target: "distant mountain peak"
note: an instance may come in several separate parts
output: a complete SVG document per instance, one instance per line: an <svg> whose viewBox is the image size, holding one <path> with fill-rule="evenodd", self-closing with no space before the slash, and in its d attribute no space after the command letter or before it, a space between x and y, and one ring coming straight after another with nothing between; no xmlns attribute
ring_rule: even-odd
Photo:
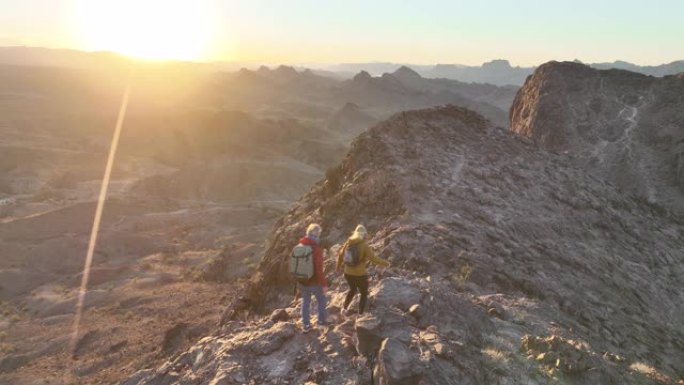
<svg viewBox="0 0 684 385"><path fill-rule="evenodd" d="M347 102L342 108L340 111L350 111L359 110L360 108L361 107L357 104L352 102Z"/></svg>
<svg viewBox="0 0 684 385"><path fill-rule="evenodd" d="M347 102L342 108L337 111L327 124L327 128L336 132L350 134L355 136L377 122L375 117L363 111L361 107L355 103L351 102Z"/></svg>
<svg viewBox="0 0 684 385"><path fill-rule="evenodd" d="M413 79L422 79L421 75L414 70L407 66L402 66L392 73L393 76L402 80Z"/></svg>
<svg viewBox="0 0 684 385"><path fill-rule="evenodd" d="M240 68L240 69L238 72L239 75L244 76L249 76L254 75L254 71L251 70L247 68L243 67L244 68Z"/></svg>
<svg viewBox="0 0 684 385"><path fill-rule="evenodd" d="M299 74L292 66L283 65L279 65L273 72L283 75L288 75L295 76Z"/></svg>
<svg viewBox="0 0 684 385"><path fill-rule="evenodd" d="M496 59L485 63L481 66L484 68L503 70L512 68L509 61L504 59Z"/></svg>
<svg viewBox="0 0 684 385"><path fill-rule="evenodd" d="M372 79L372 77L367 71L363 70L358 73L358 74L354 76L353 80L356 81L368 81Z"/></svg>

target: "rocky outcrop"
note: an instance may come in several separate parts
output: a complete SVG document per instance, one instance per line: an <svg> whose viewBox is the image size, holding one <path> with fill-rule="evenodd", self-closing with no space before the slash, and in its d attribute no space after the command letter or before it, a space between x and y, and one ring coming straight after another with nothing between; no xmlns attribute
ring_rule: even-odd
<svg viewBox="0 0 684 385"><path fill-rule="evenodd" d="M493 127L478 114L460 107L446 107L398 114L357 137L347 158L333 169L278 222L257 274L239 293L225 315L221 331L158 369L140 373L125 384L226 383L299 383L340 384L369 382L371 368L377 384L427 384L556 383L562 378L575 383L674 384L684 375L683 297L679 290L684 272L682 223L645 201L634 198L576 166L571 157L541 150L524 137ZM364 223L372 234L370 245L393 265L391 269L373 279L369 312L353 320L339 315L346 285L337 278L330 284L330 326L304 335L297 330L300 301L292 299L292 284L286 270L287 254L310 222L321 223L326 246L341 243L358 222ZM334 253L327 254L326 271L331 271Z"/></svg>
<svg viewBox="0 0 684 385"><path fill-rule="evenodd" d="M343 317L338 313L344 297L342 285L333 284L329 312L332 325L303 335L296 324L301 306L299 300L286 308L277 309L269 316L254 322L231 322L224 326L220 335L204 338L194 347L156 370L143 371L123 382L128 385L184 383L192 379L211 384L270 384L291 383L354 384L369 383L371 375L376 379L375 383L392 384L414 384L421 380L427 383L444 384L467 383L474 378L484 378L475 366L462 368L457 362L466 359L476 365L486 365L486 360L480 352L484 335L493 331L493 325L487 318L485 310L469 301L467 296L452 292L447 281L432 282L422 277L395 277L383 278L372 292L375 299L371 304L372 312L356 319ZM394 302L394 297L424 307L427 317L420 321L402 307L398 308ZM458 312L449 312L444 309L458 305ZM433 369L439 364L439 372Z"/></svg>
<svg viewBox="0 0 684 385"><path fill-rule="evenodd" d="M571 154L582 167L615 184L621 189L637 195L651 203L657 204L684 214L684 190L679 166L681 150L680 142L684 139L684 79L673 77L657 78L620 70L597 70L581 64L566 62L550 62L539 67L520 90L511 109L511 130L531 138L542 147Z"/></svg>

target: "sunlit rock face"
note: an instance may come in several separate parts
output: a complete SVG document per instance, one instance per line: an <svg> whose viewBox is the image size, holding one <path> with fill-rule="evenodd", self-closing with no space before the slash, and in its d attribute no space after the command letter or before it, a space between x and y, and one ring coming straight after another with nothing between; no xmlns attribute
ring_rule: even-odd
<svg viewBox="0 0 684 385"><path fill-rule="evenodd" d="M539 67L517 94L510 115L511 129L515 132L529 137L545 148L567 153L573 156L580 165L624 190L679 213L684 212L684 185L682 181L682 142L684 138L684 79L679 76L653 77L621 70L597 70L581 64L566 62L550 62Z"/></svg>

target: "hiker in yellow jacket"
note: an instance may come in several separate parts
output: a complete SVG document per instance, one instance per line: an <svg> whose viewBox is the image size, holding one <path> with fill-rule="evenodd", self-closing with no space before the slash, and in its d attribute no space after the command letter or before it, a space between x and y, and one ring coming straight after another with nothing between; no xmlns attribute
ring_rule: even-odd
<svg viewBox="0 0 684 385"><path fill-rule="evenodd" d="M344 276L350 288L343 304L345 314L351 302L358 290L360 297L358 313L363 314L367 302L368 292L368 279L367 266L370 263L386 267L390 266L389 262L376 256L373 251L365 241L367 234L367 230L363 225L359 224L355 229L353 233L345 243L338 255L337 266L337 271L344 269Z"/></svg>

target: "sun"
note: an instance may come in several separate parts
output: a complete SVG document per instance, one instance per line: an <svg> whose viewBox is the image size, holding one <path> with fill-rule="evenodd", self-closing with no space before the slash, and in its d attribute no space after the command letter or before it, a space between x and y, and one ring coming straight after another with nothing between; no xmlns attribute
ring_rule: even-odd
<svg viewBox="0 0 684 385"><path fill-rule="evenodd" d="M206 59L212 48L215 24L212 19L213 12L210 0L115 0L77 0L74 14L77 33L85 49L112 51L134 58L156 60L199 60Z"/></svg>

